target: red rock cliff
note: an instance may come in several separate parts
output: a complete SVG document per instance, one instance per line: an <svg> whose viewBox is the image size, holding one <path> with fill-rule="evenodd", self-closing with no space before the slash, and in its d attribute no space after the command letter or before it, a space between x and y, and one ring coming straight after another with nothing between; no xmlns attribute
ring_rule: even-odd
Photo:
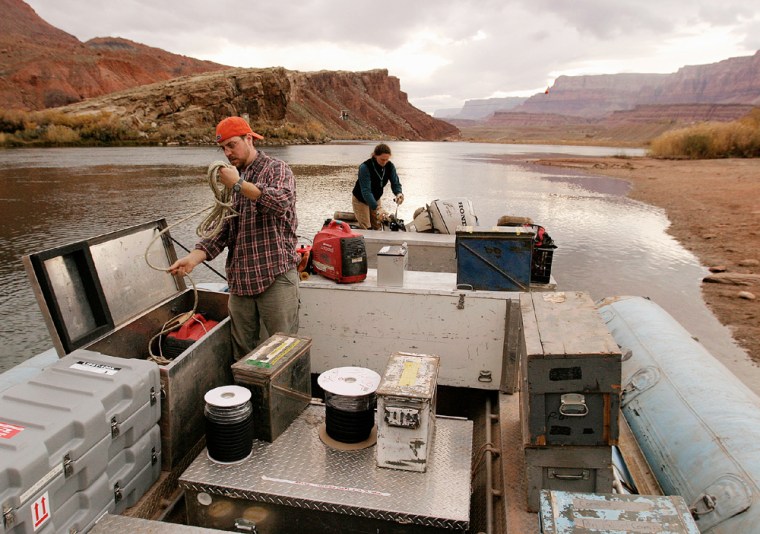
<svg viewBox="0 0 760 534"><path fill-rule="evenodd" d="M400 91L400 81L383 70L360 72L302 72L276 68L263 69L231 69L184 77L114 93L59 108L63 113L84 114L107 111L139 131L154 131L163 128L184 133L187 141L212 141L211 134L217 121L228 115L247 115L252 125L269 138L287 138L285 130L296 131L312 140L386 138L421 140L439 140L458 136L459 132L455 126L430 116L409 104L406 94Z"/></svg>
<svg viewBox="0 0 760 534"><path fill-rule="evenodd" d="M0 107L27 110L35 110L63 105L120 90L186 75L229 68L218 64L186 57L118 38L99 38L83 43L75 37L52 26L40 18L32 8L21 0L0 0L0 70L4 73L0 80Z"/></svg>

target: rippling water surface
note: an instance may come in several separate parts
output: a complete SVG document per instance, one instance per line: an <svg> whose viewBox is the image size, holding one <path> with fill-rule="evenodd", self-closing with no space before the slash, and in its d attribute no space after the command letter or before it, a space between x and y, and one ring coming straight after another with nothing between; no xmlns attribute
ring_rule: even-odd
<svg viewBox="0 0 760 534"><path fill-rule="evenodd" d="M472 200L481 225L492 226L501 214L528 216L545 227L559 247L554 255L553 272L561 289L589 291L595 299L613 295L631 294L649 296L667 310L724 361L741 363L745 358L701 301L699 286L706 269L665 232L669 224L662 210L626 198L628 183L619 180L596 177L574 171L517 165L510 156L558 153L570 155L638 155L640 151L589 147L532 146L453 143L399 142L391 144L406 198L397 215L409 222L415 209L437 198L467 197ZM0 208L3 217L0 232L0 297L2 320L0 335L0 372L52 345L21 263L20 256L162 217L170 224L211 204L211 196L205 177L206 167L223 156L214 147L150 148L24 149L0 151ZM297 176L299 234L309 240L332 212L351 210L350 195L358 164L368 158L374 143L356 143L262 148L266 153L291 163ZM194 229L201 217L171 231L176 240L191 248L195 241ZM201 281L220 281L209 269L196 270ZM213 265L223 273L223 258L217 258Z"/></svg>

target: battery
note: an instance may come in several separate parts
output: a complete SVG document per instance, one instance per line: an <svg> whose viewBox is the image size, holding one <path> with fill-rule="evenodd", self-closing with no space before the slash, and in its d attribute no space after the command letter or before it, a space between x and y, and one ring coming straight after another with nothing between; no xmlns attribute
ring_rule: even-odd
<svg viewBox="0 0 760 534"><path fill-rule="evenodd" d="M235 383L246 388L251 392L253 435L255 439L273 442L307 406L311 400L311 375L310 356L311 338L294 336L282 333L275 333L252 352L232 365L232 371Z"/></svg>
<svg viewBox="0 0 760 534"><path fill-rule="evenodd" d="M435 429L435 408L439 360L439 356L400 352L391 355L377 392L377 466L382 467L421 472L426 471Z"/></svg>

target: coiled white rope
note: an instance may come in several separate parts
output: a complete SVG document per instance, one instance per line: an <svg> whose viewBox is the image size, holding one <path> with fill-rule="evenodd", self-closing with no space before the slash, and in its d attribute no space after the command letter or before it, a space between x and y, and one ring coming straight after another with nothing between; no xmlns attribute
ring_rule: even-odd
<svg viewBox="0 0 760 534"><path fill-rule="evenodd" d="M220 232L224 220L240 215L232 207L232 190L219 183L218 176L219 170L224 167L232 167L227 162L215 161L209 165L207 172L207 180L214 197L214 204L206 208L201 209L160 231L151 241L146 248L144 257L147 264L151 269L168 272L169 268L152 265L149 259L149 252L156 240L171 229L204 212L212 210L196 228L196 234L203 239L214 237ZM160 342L158 343L159 355L154 354L152 347L155 340L168 333L180 327L194 316L198 305L198 291L195 283L188 273L183 275L189 280L194 292L194 302L192 310L175 316L164 323L160 331L150 339L148 345L149 359L160 365L166 365L172 361L163 356Z"/></svg>

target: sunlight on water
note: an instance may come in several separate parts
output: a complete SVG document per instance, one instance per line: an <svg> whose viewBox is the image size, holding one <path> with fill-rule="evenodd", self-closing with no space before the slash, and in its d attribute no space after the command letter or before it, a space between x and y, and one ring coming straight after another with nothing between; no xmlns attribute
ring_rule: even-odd
<svg viewBox="0 0 760 534"><path fill-rule="evenodd" d="M668 222L662 210L625 198L629 184L620 180L589 176L580 172L518 164L516 155L525 159L551 153L579 155L639 155L642 151L588 147L560 147L453 143L391 142L406 199L397 216L409 222L415 209L439 198L470 198L482 226L493 226L501 215L528 216L545 227L559 247L554 254L553 272L562 290L586 290L596 299L611 295L634 294L652 297L690 330L709 334L708 349L728 354L735 350L730 339L701 302L699 284L706 269L666 233ZM169 224L212 204L205 175L208 164L223 157L215 147L42 149L0 151L0 208L4 214L0 239L3 328L0 337L0 371L52 346L23 268L20 256L116 230L150 220L165 218ZM350 197L358 165L370 156L374 143L360 142L263 148L264 152L291 163L297 176L299 235L309 241L334 211L351 211ZM173 237L190 249L200 217L172 230ZM198 281L221 281L213 272L200 266L196 271ZM218 271L224 272L224 256L211 263Z"/></svg>

